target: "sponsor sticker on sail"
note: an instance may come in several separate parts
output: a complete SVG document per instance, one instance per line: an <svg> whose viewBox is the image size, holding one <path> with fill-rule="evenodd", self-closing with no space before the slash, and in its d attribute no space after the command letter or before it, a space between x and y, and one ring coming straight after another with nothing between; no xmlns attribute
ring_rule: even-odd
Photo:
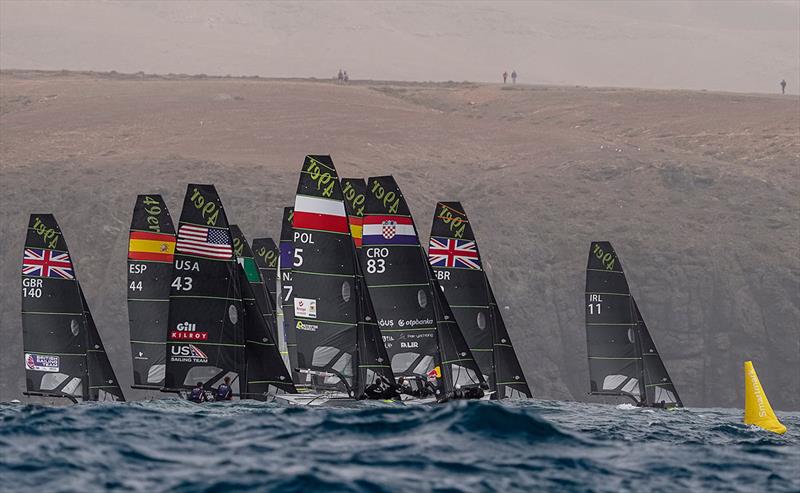
<svg viewBox="0 0 800 493"><path fill-rule="evenodd" d="M317 314L317 299L302 298L296 297L294 299L294 311L295 317L310 318L316 318Z"/></svg>
<svg viewBox="0 0 800 493"><path fill-rule="evenodd" d="M60 358L56 355L45 355L33 353L25 353L25 368L28 370L50 372L58 372L60 369Z"/></svg>
<svg viewBox="0 0 800 493"><path fill-rule="evenodd" d="M435 367L429 371L427 373L428 380L434 382L436 379L441 378L441 370L440 366Z"/></svg>

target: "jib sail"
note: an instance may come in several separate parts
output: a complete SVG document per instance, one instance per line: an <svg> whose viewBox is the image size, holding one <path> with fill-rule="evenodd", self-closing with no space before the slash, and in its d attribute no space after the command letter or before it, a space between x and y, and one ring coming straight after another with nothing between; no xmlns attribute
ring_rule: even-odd
<svg viewBox="0 0 800 493"><path fill-rule="evenodd" d="M460 329L470 348L481 370L484 379L490 383L490 389L496 391L492 398L519 397L531 395L501 316L494 302L487 276L482 266L480 254L474 234L467 216L459 202L438 202L435 210L429 243L428 258Z"/></svg>
<svg viewBox="0 0 800 493"><path fill-rule="evenodd" d="M169 299L175 247L175 230L167 206L159 194L137 196L130 227L128 254L128 310L133 369L133 388L159 389L163 386L165 371L165 342L169 312Z"/></svg>
<svg viewBox="0 0 800 493"><path fill-rule="evenodd" d="M98 400L100 382L110 381L102 397L108 400L124 400L93 322L86 316L89 312L76 277L73 263L58 223L52 214L32 214L29 222L23 256L22 279L22 310L23 346L26 374L26 394L68 398L72 400ZM92 348L92 356L87 356Z"/></svg>
<svg viewBox="0 0 800 493"><path fill-rule="evenodd" d="M84 315L86 320L88 340L87 351L87 357L89 400L96 401L126 401L97 329L82 290L79 288L84 309Z"/></svg>
<svg viewBox="0 0 800 493"><path fill-rule="evenodd" d="M441 364L436 331L436 316L428 263L420 246L413 220L403 195L392 176L371 177L367 184L361 255L362 270L391 363L392 370L396 376L407 377L420 385L427 380L429 372L433 371Z"/></svg>
<svg viewBox="0 0 800 493"><path fill-rule="evenodd" d="M246 385L240 394L244 398L250 398L258 400L266 400L269 394L296 392L290 375L281 357L275 340L271 307L267 295L266 290L249 245L238 225L230 225L235 255L239 264L238 273L241 287L244 316L243 320L246 350Z"/></svg>
<svg viewBox="0 0 800 493"><path fill-rule="evenodd" d="M238 378L244 373L245 352L241 296L237 264L234 259L229 225L221 202L214 185L189 184L187 189L178 228L171 286L169 319L167 339L165 391L174 391L193 387L200 381L206 389L216 388L226 375L231 378L233 392L238 394L242 384Z"/></svg>
<svg viewBox="0 0 800 493"><path fill-rule="evenodd" d="M590 247L586 279L586 324L591 394L627 396L643 406L659 406L663 400L665 406L683 406L668 376L631 294L619 259L609 242L593 242ZM658 395L658 401L653 400Z"/></svg>
<svg viewBox="0 0 800 493"><path fill-rule="evenodd" d="M280 282L278 274L280 252L272 238L257 238L253 242L254 257L264 280L273 313L273 326L275 330L275 336L281 356L287 369L291 370L288 349L282 315L282 296L280 292Z"/></svg>
<svg viewBox="0 0 800 493"><path fill-rule="evenodd" d="M357 249L361 249L362 243L363 223L364 209L366 201L366 183L364 179L358 178L341 178L342 191L349 223L351 236L354 244Z"/></svg>
<svg viewBox="0 0 800 493"><path fill-rule="evenodd" d="M315 388L333 388L350 393L353 385L358 317L358 300L355 283L355 259L341 188L336 171L330 156L310 155L305 158L298 185L293 216L294 258L292 270L293 312L296 330L299 368L330 375L313 379Z"/></svg>
<svg viewBox="0 0 800 493"><path fill-rule="evenodd" d="M298 367L298 353L293 300L293 278L292 267L295 260L293 241L293 223L294 207L285 207L283 213L282 224L279 245L280 254L279 261L279 271L280 289L278 290L281 308L277 316L279 322L278 326L279 336L282 330L286 341L290 369L295 383L300 390L305 388L306 375L302 375L296 371Z"/></svg>

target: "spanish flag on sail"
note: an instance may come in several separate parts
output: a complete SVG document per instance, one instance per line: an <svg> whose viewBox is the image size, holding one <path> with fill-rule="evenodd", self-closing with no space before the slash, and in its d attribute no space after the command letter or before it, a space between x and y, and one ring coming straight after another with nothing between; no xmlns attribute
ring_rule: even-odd
<svg viewBox="0 0 800 493"><path fill-rule="evenodd" d="M137 231L130 231L128 256L129 260L147 261L171 263L173 260L176 240L174 235L163 233L156 233Z"/></svg>
<svg viewBox="0 0 800 493"><path fill-rule="evenodd" d="M349 216L348 218L351 235L355 244L356 248L361 248L362 242L363 218L355 216Z"/></svg>
<svg viewBox="0 0 800 493"><path fill-rule="evenodd" d="M780 434L785 433L787 429L777 418L760 383L751 361L744 362L745 380L745 408L744 423L754 425L775 433Z"/></svg>

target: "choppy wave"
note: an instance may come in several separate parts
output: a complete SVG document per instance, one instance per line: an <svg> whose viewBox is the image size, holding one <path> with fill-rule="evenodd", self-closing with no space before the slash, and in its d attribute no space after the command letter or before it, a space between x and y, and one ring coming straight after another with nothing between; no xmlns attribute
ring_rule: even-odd
<svg viewBox="0 0 800 493"><path fill-rule="evenodd" d="M533 400L513 403L459 402L436 406L406 406L367 402L356 408L311 409L245 401L201 406L173 399L116 404L83 404L67 407L0 404L0 477L15 490L60 491L93 491L97 490L207 492L232 491L364 491L674 491L679 490L800 491L800 413L780 414L789 431L781 436L741 424L741 411L724 409L701 409L669 411Z"/></svg>

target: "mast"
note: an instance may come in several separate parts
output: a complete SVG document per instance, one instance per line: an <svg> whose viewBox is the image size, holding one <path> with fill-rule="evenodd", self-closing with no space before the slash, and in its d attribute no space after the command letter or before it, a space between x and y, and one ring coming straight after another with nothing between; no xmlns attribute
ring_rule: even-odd
<svg viewBox="0 0 800 493"><path fill-rule="evenodd" d="M278 342L281 349L281 353L286 359L288 368L288 353L286 346L285 337L278 337L278 332L279 325L277 319L277 315L279 307L279 302L277 293L279 285L278 276L278 265L280 253L277 246L272 238L255 238L253 242L252 248L254 252L254 257L262 277L268 296L273 315L273 327L276 329L275 338Z"/></svg>
<svg viewBox="0 0 800 493"><path fill-rule="evenodd" d="M590 380L590 393L596 395L627 396L642 406L659 406L663 399L665 407L682 405L664 367L629 289L620 260L609 242L591 242L587 266L585 304L587 340ZM661 398L657 401L653 400L656 395Z"/></svg>
<svg viewBox="0 0 800 493"><path fill-rule="evenodd" d="M483 269L479 248L469 220L460 202L438 202L434 214L428 252L429 260L457 322L480 368L484 379L489 381L493 399L531 397L531 393L526 381L501 315L497 307L486 273Z"/></svg>
<svg viewBox="0 0 800 493"><path fill-rule="evenodd" d="M292 274L293 290L293 312L297 333L298 368L333 376L317 377L313 378L315 388L334 389L351 393L355 374L358 307L353 247L339 179L330 156L310 155L305 158L298 184L293 217L293 240L294 258Z"/></svg>
<svg viewBox="0 0 800 493"><path fill-rule="evenodd" d="M285 393L296 393L290 374L282 359L274 338L273 316L265 287L251 249L245 237L237 225L230 225L234 251L239 266L238 271L242 296L244 317L243 321L246 351L246 384L240 396L265 401L270 394Z"/></svg>
<svg viewBox="0 0 800 493"><path fill-rule="evenodd" d="M239 393L242 385L239 378L245 371L245 344L242 320L243 311L238 266L233 257L232 242L227 217L214 185L188 184L179 224L170 297L169 319L166 349L167 359L164 391L176 391L193 388L198 381L208 390L216 388L226 376L230 377L233 393Z"/></svg>
<svg viewBox="0 0 800 493"><path fill-rule="evenodd" d="M158 390L163 386L165 371L165 342L169 312L169 298L175 246L175 230L167 206L159 194L137 195L130 227L128 255L128 288L127 292L133 375L133 388Z"/></svg>
<svg viewBox="0 0 800 493"><path fill-rule="evenodd" d="M297 332L294 319L293 280L292 266L295 260L293 241L293 223L294 207L285 207L283 212L281 234L279 244L280 254L278 268L280 287L280 304L281 308L277 315L279 321L278 332L282 330L286 341L291 374L298 390L304 390L308 388L306 375L297 372L298 366Z"/></svg>
<svg viewBox="0 0 800 493"><path fill-rule="evenodd" d="M81 291L67 245L57 222L52 214L31 214L29 222L23 256L22 279L22 310L23 346L26 374L26 395L67 398L74 402L99 399L101 382L108 381L108 392L102 396L107 400L124 400Z"/></svg>

